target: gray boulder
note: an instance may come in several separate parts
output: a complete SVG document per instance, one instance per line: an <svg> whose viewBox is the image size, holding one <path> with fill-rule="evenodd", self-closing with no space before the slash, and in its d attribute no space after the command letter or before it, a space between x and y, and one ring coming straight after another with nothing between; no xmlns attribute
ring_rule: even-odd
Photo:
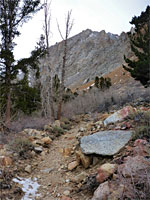
<svg viewBox="0 0 150 200"><path fill-rule="evenodd" d="M119 150L125 146L131 138L133 132L129 131L111 130L109 131L101 131L96 133L92 135L82 137L80 141L80 145L81 149L84 154L95 154L107 156L107 155L110 156L115 154L119 152Z"/></svg>

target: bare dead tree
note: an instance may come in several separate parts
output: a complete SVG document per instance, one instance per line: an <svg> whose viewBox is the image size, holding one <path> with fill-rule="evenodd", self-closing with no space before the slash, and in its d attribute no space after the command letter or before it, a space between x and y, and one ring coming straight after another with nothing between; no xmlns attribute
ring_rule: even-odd
<svg viewBox="0 0 150 200"><path fill-rule="evenodd" d="M53 98L52 81L52 69L49 63L49 59L50 55L49 50L49 42L51 27L51 8L50 10L51 6L52 0L48 1L50 0L44 0L44 24L43 26L45 39L46 41L46 65L48 66L46 66L49 70L49 76L48 85L49 83L48 87L48 91L47 90L44 86L43 90L48 92L47 93L48 94L43 95L45 96L43 97L47 99L47 103L49 108L48 109L50 108L50 118L52 122L55 118L54 108L53 103Z"/></svg>
<svg viewBox="0 0 150 200"><path fill-rule="evenodd" d="M61 73L61 77L60 94L58 104L57 119L60 120L61 116L61 115L63 100L64 91L65 87L64 88L65 73L66 65L67 55L68 39L73 26L73 20L71 18L72 10L71 10L69 11L68 11L66 20L65 25L65 38L63 35L60 29L59 23L57 21L57 24L58 30L63 41L63 59Z"/></svg>
<svg viewBox="0 0 150 200"><path fill-rule="evenodd" d="M48 1L50 0L44 0L44 23L43 27L46 41L46 46L48 50L49 46L49 42L50 30L51 26L50 28L51 16L51 9L50 11L52 0Z"/></svg>

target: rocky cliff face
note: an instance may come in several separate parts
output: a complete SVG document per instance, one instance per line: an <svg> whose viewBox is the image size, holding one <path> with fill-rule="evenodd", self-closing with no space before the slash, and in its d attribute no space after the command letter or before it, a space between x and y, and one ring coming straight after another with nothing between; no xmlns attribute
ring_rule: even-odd
<svg viewBox="0 0 150 200"><path fill-rule="evenodd" d="M129 56L131 55L130 45L129 40L127 34L123 32L120 36L105 32L104 30L100 32L94 32L88 29L84 31L73 37L68 40L68 49L66 69L66 73L65 84L67 87L72 86L77 86L95 78L95 76L100 76L112 71L117 67L121 65L124 61L124 55ZM56 73L60 75L61 71L63 52L63 42L62 42L50 47L49 52L50 52L50 56L48 60L49 65L53 68L54 72L52 73L56 74ZM41 79L43 83L49 73L48 69L46 68L45 61L42 61L41 75Z"/></svg>

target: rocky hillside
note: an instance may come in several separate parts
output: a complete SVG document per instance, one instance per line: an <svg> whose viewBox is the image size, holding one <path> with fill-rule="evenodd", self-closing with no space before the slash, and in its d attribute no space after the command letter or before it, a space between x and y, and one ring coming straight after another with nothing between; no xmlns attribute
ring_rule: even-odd
<svg viewBox="0 0 150 200"><path fill-rule="evenodd" d="M131 56L130 43L127 34L123 32L120 36L111 33L107 33L103 30L100 32L96 32L88 29L84 31L73 37L68 40L68 50L66 72L66 78L65 83L67 87L74 86L78 86L83 84L89 81L94 79L96 75L100 76L109 72L113 71L115 68L121 66L124 61L124 55ZM60 76L60 69L62 64L63 48L63 42L62 42L50 47L49 51L50 53L49 64L54 70L54 74L58 73ZM41 61L41 81L44 85L48 72L47 65L45 65L45 61Z"/></svg>
<svg viewBox="0 0 150 200"><path fill-rule="evenodd" d="M70 120L64 117L61 121L57 120L44 126L43 130L39 130L28 128L18 133L11 140L9 137L9 143L4 145L0 140L0 199L4 199L20 200L22 199L43 200L114 200L139 199L148 200L150 188L150 138L149 134L150 126L150 105L144 103L137 107L126 106L119 110L115 110L111 113L93 113L75 116Z"/></svg>

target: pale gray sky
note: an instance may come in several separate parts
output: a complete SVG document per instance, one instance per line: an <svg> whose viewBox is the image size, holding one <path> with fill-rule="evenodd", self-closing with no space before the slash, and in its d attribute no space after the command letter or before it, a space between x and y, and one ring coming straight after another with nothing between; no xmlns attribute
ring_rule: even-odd
<svg viewBox="0 0 150 200"><path fill-rule="evenodd" d="M86 29L90 29L94 31L98 31L105 30L106 32L110 32L115 34L119 34L124 31L126 32L130 30L131 26L129 22L135 16L139 16L143 10L144 12L146 8L150 4L150 0L52 0L51 9L52 20L51 29L52 35L50 39L50 46L61 40L57 27L56 20L57 19L60 25L61 30L65 32L65 18L67 11L72 9L72 17L74 20L74 24L70 36L75 35ZM18 45L16 46L15 51L15 56L17 59L29 56L31 51L33 50L40 37L42 33L43 15L43 9L39 13L34 16L32 20L22 26L21 31L21 36L18 37L16 41Z"/></svg>

